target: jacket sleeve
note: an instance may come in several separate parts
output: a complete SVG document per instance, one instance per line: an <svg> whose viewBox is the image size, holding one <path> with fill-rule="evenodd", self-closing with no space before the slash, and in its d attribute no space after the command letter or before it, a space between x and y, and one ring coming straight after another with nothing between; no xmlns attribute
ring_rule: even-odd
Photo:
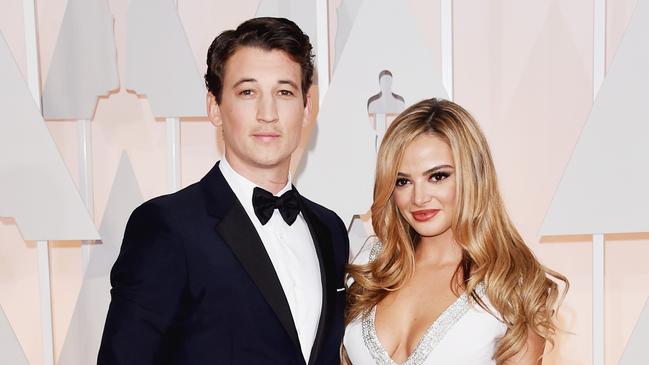
<svg viewBox="0 0 649 365"><path fill-rule="evenodd" d="M162 354L162 342L178 310L186 280L186 268L185 257L181 241L174 232L171 219L164 217L164 209L152 202L147 202L133 212L127 224L119 256L111 271L111 301L105 325L98 357L98 365L136 364L143 365L160 363Z"/></svg>
<svg viewBox="0 0 649 365"><path fill-rule="evenodd" d="M349 236L346 225L345 225L340 217L338 217L339 225L343 226L342 227L342 232L344 245L345 253L346 263L349 263L350 259L350 245Z"/></svg>

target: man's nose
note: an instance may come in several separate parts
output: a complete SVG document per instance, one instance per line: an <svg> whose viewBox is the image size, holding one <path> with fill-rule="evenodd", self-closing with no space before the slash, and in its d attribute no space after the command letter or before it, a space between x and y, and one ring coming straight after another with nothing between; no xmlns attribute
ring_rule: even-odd
<svg viewBox="0 0 649 365"><path fill-rule="evenodd" d="M263 96L259 98L257 114L257 120L260 122L270 123L278 121L278 116L275 98L271 96Z"/></svg>

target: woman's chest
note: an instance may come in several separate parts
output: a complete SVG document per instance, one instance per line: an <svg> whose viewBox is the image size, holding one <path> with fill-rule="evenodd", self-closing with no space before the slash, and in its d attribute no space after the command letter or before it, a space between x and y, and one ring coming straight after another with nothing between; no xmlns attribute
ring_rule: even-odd
<svg viewBox="0 0 649 365"><path fill-rule="evenodd" d="M409 365L423 365L445 363L461 365L491 365L495 364L492 358L494 353L496 342L506 332L506 326L495 317L480 308L457 305L426 331L421 340L405 362ZM344 344L349 357L353 364L374 364L393 365L401 363L400 359L394 359L390 357L373 330L372 316L365 316L354 321L348 325L345 335Z"/></svg>

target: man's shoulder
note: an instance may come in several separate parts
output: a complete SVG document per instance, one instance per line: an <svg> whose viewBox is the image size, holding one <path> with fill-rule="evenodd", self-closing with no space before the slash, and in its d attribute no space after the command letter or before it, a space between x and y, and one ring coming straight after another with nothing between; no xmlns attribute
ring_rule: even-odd
<svg viewBox="0 0 649 365"><path fill-rule="evenodd" d="M200 200L202 197L202 192L198 182L196 182L185 187L175 192L161 195L153 198L143 204L151 204L158 205L162 207L170 206L171 207L176 207L188 204L190 204L195 200Z"/></svg>
<svg viewBox="0 0 649 365"><path fill-rule="evenodd" d="M143 203L135 209L134 214L153 214L168 217L182 215L199 211L204 204L204 200L202 190L197 182L190 185L176 192L155 197Z"/></svg>
<svg viewBox="0 0 649 365"><path fill-rule="evenodd" d="M340 254L342 255L344 262L347 262L347 258L349 255L349 242L347 228L345 224L339 216L332 210L310 200L302 196L302 203L312 212L317 216L319 220L327 226L330 231L331 232L334 244L341 249Z"/></svg>
<svg viewBox="0 0 649 365"><path fill-rule="evenodd" d="M345 226L341 218L332 210L305 197L301 196L303 203L315 214L322 220L326 221L326 222L339 224Z"/></svg>

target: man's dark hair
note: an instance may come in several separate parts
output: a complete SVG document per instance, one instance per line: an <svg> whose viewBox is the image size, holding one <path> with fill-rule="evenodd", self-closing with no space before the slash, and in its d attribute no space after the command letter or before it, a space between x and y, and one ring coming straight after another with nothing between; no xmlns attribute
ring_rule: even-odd
<svg viewBox="0 0 649 365"><path fill-rule="evenodd" d="M302 95L306 106L306 95L312 83L314 66L313 61L312 46L307 35L293 22L284 18L261 17L248 20L239 25L235 30L226 30L216 37L209 48L207 56L207 71L205 75L205 80L207 88L215 97L219 105L222 99L224 75L226 61L241 47L255 47L266 51L277 50L285 52L290 58L301 66L301 79Z"/></svg>

